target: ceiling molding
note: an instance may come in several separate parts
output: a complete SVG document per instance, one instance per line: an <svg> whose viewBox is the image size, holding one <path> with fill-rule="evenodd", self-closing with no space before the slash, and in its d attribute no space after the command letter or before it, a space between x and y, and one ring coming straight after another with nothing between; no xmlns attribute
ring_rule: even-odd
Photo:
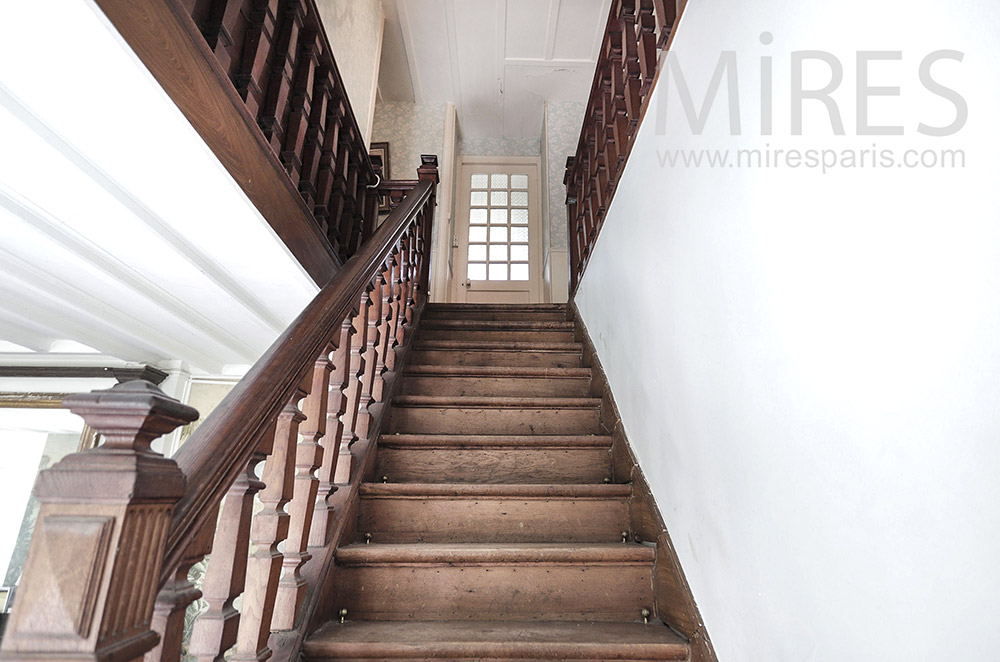
<svg viewBox="0 0 1000 662"><path fill-rule="evenodd" d="M410 71L415 103L424 103L424 98L419 69L415 64L417 62L414 50L414 42L411 25L404 2L396 2L395 5L397 9L400 27L402 33L404 49L406 55L408 67Z"/></svg>
<svg viewBox="0 0 1000 662"><path fill-rule="evenodd" d="M558 19L561 6L561 0L550 0L549 11L547 21L545 44L544 49L544 56L546 60L552 60L554 54L555 44L555 39L558 23Z"/></svg>

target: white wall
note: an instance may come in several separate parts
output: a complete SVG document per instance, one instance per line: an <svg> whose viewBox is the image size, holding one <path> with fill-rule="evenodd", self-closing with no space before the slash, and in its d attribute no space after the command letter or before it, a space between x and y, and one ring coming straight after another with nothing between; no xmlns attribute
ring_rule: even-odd
<svg viewBox="0 0 1000 662"><path fill-rule="evenodd" d="M988 0L845 2L690 2L673 43L698 105L721 50L738 51L744 135L731 138L721 97L703 136L694 136L672 95L664 133L656 135L657 92L576 299L606 369L628 433L650 482L721 660L756 662L996 660L1000 639L1000 339L1000 208L997 119L1000 109L994 64L1000 57L1000 14ZM894 148L963 148L968 154L965 169L751 169L660 166L657 150L756 146L845 149L874 143ZM789 136L789 52L825 48L845 62L845 84L835 95L843 112L848 135L833 138L823 113L807 112L804 136ZM873 62L872 85L903 86L903 99L872 98L872 123L906 125L903 137L855 136L855 49L902 50L902 62ZM935 64L934 76L968 100L969 122L955 137L932 139L915 134L915 123L948 124L954 108L920 87L916 73L922 56L941 47L965 51L965 62ZM759 136L759 56L774 57L775 136ZM775 43L764 48L757 35L772 31ZM808 84L824 82L821 68Z"/></svg>
<svg viewBox="0 0 1000 662"><path fill-rule="evenodd" d="M340 73L357 120L366 143L371 141L385 17L380 0L317 0L317 6Z"/></svg>

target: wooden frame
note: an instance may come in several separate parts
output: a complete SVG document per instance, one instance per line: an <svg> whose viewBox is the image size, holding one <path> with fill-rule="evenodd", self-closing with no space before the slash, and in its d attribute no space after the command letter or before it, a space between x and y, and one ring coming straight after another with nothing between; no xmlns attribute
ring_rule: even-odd
<svg viewBox="0 0 1000 662"><path fill-rule="evenodd" d="M389 142L372 142L369 148L369 157L379 156L382 161L382 181L391 179L390 158ZM378 209L379 213L389 213L391 210L390 200L388 196L380 193L378 197Z"/></svg>

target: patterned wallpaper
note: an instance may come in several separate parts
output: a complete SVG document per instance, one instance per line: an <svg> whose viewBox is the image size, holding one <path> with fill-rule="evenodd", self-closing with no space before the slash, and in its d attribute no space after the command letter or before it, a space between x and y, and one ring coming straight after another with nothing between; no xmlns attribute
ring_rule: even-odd
<svg viewBox="0 0 1000 662"><path fill-rule="evenodd" d="M384 17L381 0L317 0L318 9L357 120L366 141L370 138L369 127L375 104L374 91L380 60Z"/></svg>
<svg viewBox="0 0 1000 662"><path fill-rule="evenodd" d="M548 204L550 225L550 246L554 249L566 249L568 245L565 200L565 187L563 183L566 158L575 154L586 108L586 102L562 102L546 101L544 133L546 137L546 151L545 158L547 173Z"/></svg>
<svg viewBox="0 0 1000 662"><path fill-rule="evenodd" d="M443 147L446 103L442 102L427 103L388 102L377 104L372 134L372 142L389 142L390 179L415 179L421 154L435 154L443 158Z"/></svg>

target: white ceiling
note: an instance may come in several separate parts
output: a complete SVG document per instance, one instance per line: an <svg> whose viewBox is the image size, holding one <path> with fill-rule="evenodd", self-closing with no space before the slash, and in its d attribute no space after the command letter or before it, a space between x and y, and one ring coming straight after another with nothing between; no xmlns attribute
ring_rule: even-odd
<svg viewBox="0 0 1000 662"><path fill-rule="evenodd" d="M255 361L317 290L312 282L195 131L90 0L48 0L43 3L15 3L7 7L0 28L0 62L17 64L0 69L0 274L0 352L24 347L51 362L50 352L82 350L73 341L120 360L146 362L181 360L209 373ZM43 25L58 49L39 49L26 25Z"/></svg>
<svg viewBox="0 0 1000 662"><path fill-rule="evenodd" d="M539 138L542 129L543 101L585 101L588 97L611 0L383 0L386 24L379 80L380 97L386 101L450 101L456 104L462 135L469 138Z"/></svg>

